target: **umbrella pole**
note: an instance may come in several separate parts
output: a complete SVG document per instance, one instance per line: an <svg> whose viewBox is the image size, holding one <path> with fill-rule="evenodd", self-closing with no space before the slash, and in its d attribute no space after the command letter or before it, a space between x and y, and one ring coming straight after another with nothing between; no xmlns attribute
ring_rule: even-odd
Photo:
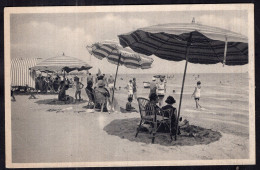
<svg viewBox="0 0 260 170"><path fill-rule="evenodd" d="M118 70L121 57L121 53L119 56L117 67L115 78L113 90L112 100L112 104L113 104L114 98L114 94L116 82Z"/></svg>
<svg viewBox="0 0 260 170"><path fill-rule="evenodd" d="M177 119L176 127L175 130L176 128L175 137L175 141L177 140L177 136L179 129L178 129L179 127L178 126L180 114L182 100L184 85L186 74L187 67L188 61L188 56L191 43L188 41L187 45L185 58L186 58L184 73L183 78L181 92L179 105ZM189 40L192 40L191 39L192 35L190 32L190 35Z"/></svg>

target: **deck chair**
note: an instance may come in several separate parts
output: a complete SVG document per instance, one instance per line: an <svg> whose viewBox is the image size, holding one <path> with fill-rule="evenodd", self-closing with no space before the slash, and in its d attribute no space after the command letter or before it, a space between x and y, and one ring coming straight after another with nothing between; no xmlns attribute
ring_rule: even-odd
<svg viewBox="0 0 260 170"><path fill-rule="evenodd" d="M100 92L96 90L94 90L95 105L95 110L97 111L101 111L102 113L105 106L107 103L107 97L105 96ZM97 106L100 105L101 107L101 109L96 109L96 105Z"/></svg>
<svg viewBox="0 0 260 170"><path fill-rule="evenodd" d="M158 130L161 126L163 124L166 126L164 127L168 127L170 132L170 137L172 141L172 135L171 131L172 127L171 126L172 122L171 121L171 117L173 113L172 109L164 110L159 109L159 112L155 111L154 108L155 107L147 108L147 105L150 101L147 99L143 98L139 97L141 98L137 98L138 103L139 107L139 110L141 118L135 137L137 137L138 134L143 124L150 124L152 127L152 131L149 133L152 133L152 143L154 143L156 134ZM170 116L169 118L164 116L167 111Z"/></svg>
<svg viewBox="0 0 260 170"><path fill-rule="evenodd" d="M156 133L160 127L163 125L164 125L165 130L168 130L165 128L168 128L170 136L171 141L173 139L172 136L172 129L174 129L177 127L173 126L172 128L172 123L173 123L171 118L172 118L173 115L174 117L173 109L169 109L165 110L159 109L161 110L157 113L156 117L156 121L158 126L156 130ZM166 117L165 114L168 113L169 117ZM174 122L174 125L176 125L176 122Z"/></svg>
<svg viewBox="0 0 260 170"><path fill-rule="evenodd" d="M155 116L156 118L154 108L147 109L147 105L150 101L147 99L140 97L138 98L137 99L139 107L139 110L141 119L138 127L137 130L135 137L137 137L138 134L143 124L148 124L153 127L154 127L155 123L154 124L155 120ZM153 138L153 140L152 143L154 140Z"/></svg>
<svg viewBox="0 0 260 170"><path fill-rule="evenodd" d="M86 88L85 88L87 95L89 99L87 106L91 106L91 103L94 103L94 109L95 107L95 96L94 92L95 93L93 89L93 92L92 92ZM93 97L92 95L93 94Z"/></svg>

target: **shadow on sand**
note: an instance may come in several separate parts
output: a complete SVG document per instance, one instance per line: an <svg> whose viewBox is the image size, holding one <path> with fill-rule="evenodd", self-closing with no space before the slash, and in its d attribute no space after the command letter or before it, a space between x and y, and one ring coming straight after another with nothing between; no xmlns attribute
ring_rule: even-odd
<svg viewBox="0 0 260 170"><path fill-rule="evenodd" d="M55 105L61 105L76 104L74 105L85 103L88 101L86 100L76 101L74 100L70 102L60 101L58 99L54 98L55 99L49 99L39 100L34 103L40 104Z"/></svg>
<svg viewBox="0 0 260 170"><path fill-rule="evenodd" d="M217 141L221 138L221 136L220 132L213 131L210 129L206 129L198 126L190 125L186 127L181 129L181 133L178 137L177 141L175 141L173 136L173 141L170 140L170 136L169 133L162 133L158 132L156 135L155 140L155 144L158 144L166 146L175 146L173 145L189 146L207 144ZM130 140L131 141L146 143L151 143L151 135L144 127L139 133L137 137L135 139L136 130L140 120L139 118L133 118L129 119L121 119L112 121L111 123L107 125L104 129L109 135L113 135L118 136L121 138Z"/></svg>

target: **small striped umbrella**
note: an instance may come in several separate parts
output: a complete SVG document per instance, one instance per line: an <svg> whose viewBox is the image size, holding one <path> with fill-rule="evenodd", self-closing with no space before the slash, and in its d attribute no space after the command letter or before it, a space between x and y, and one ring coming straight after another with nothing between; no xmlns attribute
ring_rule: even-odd
<svg viewBox="0 0 260 170"><path fill-rule="evenodd" d="M64 52L63 54L64 55L51 58L49 58L41 62L35 66L30 68L32 69L38 71L36 70L43 71L54 72L63 71L68 73L74 70L82 71L83 70L88 70L92 68L92 66L81 60L73 57L65 56Z"/></svg>
<svg viewBox="0 0 260 170"><path fill-rule="evenodd" d="M182 24L174 23L157 25L138 29L130 33L119 35L120 44L124 47L129 47L135 51L147 55L154 55L160 58L173 61L179 61L186 60L181 91L178 113L178 121L180 113L182 98L186 72L188 62L199 64L211 64L222 63L228 65L243 65L248 63L248 39L243 35L219 28L207 26L195 23L194 17L192 23ZM175 141L177 137L177 132L176 130ZM175 128L178 129L178 123Z"/></svg>
<svg viewBox="0 0 260 170"><path fill-rule="evenodd" d="M128 68L135 69L141 68L142 69L150 69L153 62L153 59L149 57L133 52L130 48L123 48L118 42L114 41L103 41L105 42L95 43L91 46L87 46L87 48L90 54L101 60L104 58L106 58L108 62L112 63L117 65L117 67L114 84L114 89L115 87L118 70L119 65L123 65ZM114 91L113 89L112 101L113 103L114 95Z"/></svg>
<svg viewBox="0 0 260 170"><path fill-rule="evenodd" d="M27 85L32 88L35 88L35 82L36 72L32 70L29 70L29 68L35 66L40 60L40 58L16 58L11 60L11 86L25 86Z"/></svg>

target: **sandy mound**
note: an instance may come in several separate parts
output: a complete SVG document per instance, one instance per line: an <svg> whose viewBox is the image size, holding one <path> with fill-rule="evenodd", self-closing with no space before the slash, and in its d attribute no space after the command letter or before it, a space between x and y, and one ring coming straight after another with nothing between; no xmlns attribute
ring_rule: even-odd
<svg viewBox="0 0 260 170"><path fill-rule="evenodd" d="M158 133L156 134L155 143L162 145L169 146L179 145L183 146L184 145L189 146L207 144L214 142L220 139L221 138L221 134L219 132L213 131L210 129L206 129L198 126L190 125L186 127L181 129L181 135L179 135L177 141L171 141L169 133ZM133 118L129 119L124 119L114 120L103 129L108 133L108 134L118 136L121 138L127 139L131 141L147 143L151 143L151 135L144 127L139 133L137 137L135 139L136 130L140 120L139 118Z"/></svg>

